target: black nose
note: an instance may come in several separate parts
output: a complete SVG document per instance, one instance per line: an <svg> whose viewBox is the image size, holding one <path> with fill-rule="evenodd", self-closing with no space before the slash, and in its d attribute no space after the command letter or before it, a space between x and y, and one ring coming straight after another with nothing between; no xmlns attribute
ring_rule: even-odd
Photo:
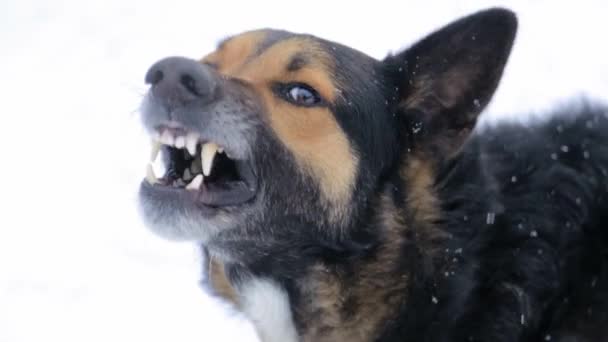
<svg viewBox="0 0 608 342"><path fill-rule="evenodd" d="M145 75L145 83L152 85L151 90L155 97L166 102L169 106L178 105L183 105L195 100L211 100L214 96L217 85L217 80L213 72L209 67L194 60L182 57L170 57L161 60L152 65Z"/></svg>

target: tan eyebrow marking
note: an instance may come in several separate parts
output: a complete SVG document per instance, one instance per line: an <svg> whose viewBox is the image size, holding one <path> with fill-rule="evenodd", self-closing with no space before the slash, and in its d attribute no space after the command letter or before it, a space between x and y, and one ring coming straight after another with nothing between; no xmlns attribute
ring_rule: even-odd
<svg viewBox="0 0 608 342"><path fill-rule="evenodd" d="M232 73L246 64L249 56L256 51L257 47L264 39L267 34L263 29L259 31L252 31L236 36L228 38L221 42L217 50L203 58L201 62L216 65L218 70L223 73Z"/></svg>

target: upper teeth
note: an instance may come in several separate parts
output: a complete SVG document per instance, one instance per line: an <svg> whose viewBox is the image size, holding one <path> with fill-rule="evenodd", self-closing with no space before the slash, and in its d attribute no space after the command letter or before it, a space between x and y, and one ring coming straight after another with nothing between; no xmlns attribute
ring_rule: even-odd
<svg viewBox="0 0 608 342"><path fill-rule="evenodd" d="M158 181L156 177L151 164L148 164L147 169L146 176L146 180L149 182L147 183L153 184L158 183Z"/></svg>
<svg viewBox="0 0 608 342"><path fill-rule="evenodd" d="M151 155L150 162L154 162L156 159L159 153L161 145L164 145L181 149L186 149L191 156L196 156L197 145L199 141L199 135L195 133L189 133L186 135L180 135L176 136L172 134L169 130L165 130L161 133L154 133L152 140L152 150Z"/></svg>
<svg viewBox="0 0 608 342"><path fill-rule="evenodd" d="M162 144L181 149L186 149L190 156L194 157L189 169L185 170L181 178L187 183L188 181L187 189L198 189L202 184L205 176L209 176L213 167L213 163L217 153L223 153L224 149L213 142L209 142L202 144L200 154L197 155L197 145L199 142L199 135L195 133L190 132L185 135L174 135L170 130L166 129L160 133L155 132L153 135L152 148L150 156L150 162L147 168L146 175L146 179L149 183L154 184L159 182L155 174L154 163L158 156ZM178 182L174 182L174 184L183 184ZM196 157L200 155L200 159Z"/></svg>
<svg viewBox="0 0 608 342"><path fill-rule="evenodd" d="M161 143L158 141L154 141L153 139L152 144L152 149L150 157L150 163L153 163L156 159L159 153L161 147Z"/></svg>
<svg viewBox="0 0 608 342"><path fill-rule="evenodd" d="M185 147L186 142L185 137L181 136L179 136L175 138L175 147L180 149Z"/></svg>
<svg viewBox="0 0 608 342"><path fill-rule="evenodd" d="M174 146L175 142L175 139L173 135L167 130L166 130L161 134L160 138L160 142L165 145Z"/></svg>
<svg viewBox="0 0 608 342"><path fill-rule="evenodd" d="M214 159L217 152L219 148L217 144L213 143L207 143L202 146L201 153L202 169L204 176L209 176L211 171Z"/></svg>
<svg viewBox="0 0 608 342"><path fill-rule="evenodd" d="M186 148L193 157L196 153L196 147L198 140L198 135L195 133L188 133L185 139L185 144Z"/></svg>

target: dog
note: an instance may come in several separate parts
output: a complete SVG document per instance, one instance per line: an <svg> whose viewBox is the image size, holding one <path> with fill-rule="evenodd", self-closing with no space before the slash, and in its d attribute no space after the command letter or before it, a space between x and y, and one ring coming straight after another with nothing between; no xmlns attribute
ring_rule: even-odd
<svg viewBox="0 0 608 342"><path fill-rule="evenodd" d="M507 9L492 8L466 16L429 35L402 52L377 60L353 49L309 35L266 29L248 32L228 38L200 61L179 57L164 58L150 67L144 80L151 86L142 104L142 123L153 139L151 163L160 155L167 171L159 178L150 164L139 190L140 206L145 224L163 237L200 243L206 256L204 281L252 320L262 341L608 341L608 109L589 100L555 111L548 120L527 125L504 123L473 132L478 118L497 88L517 31L517 16Z"/></svg>

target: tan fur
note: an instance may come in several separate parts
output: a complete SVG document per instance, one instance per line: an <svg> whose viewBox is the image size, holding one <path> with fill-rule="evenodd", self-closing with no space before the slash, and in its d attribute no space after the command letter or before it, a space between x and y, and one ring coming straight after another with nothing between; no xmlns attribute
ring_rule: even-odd
<svg viewBox="0 0 608 342"><path fill-rule="evenodd" d="M216 294L222 297L237 306L239 305L238 296L234 288L230 283L225 273L225 269L223 264L217 260L212 257L210 257L208 265L208 276L212 287Z"/></svg>
<svg viewBox="0 0 608 342"><path fill-rule="evenodd" d="M274 100L270 100L271 104L270 117L271 124L278 136L293 153L301 167L317 179L323 194L328 202L337 210L331 214L334 220L339 220L348 214L345 210L348 206L356 175L357 158L351 149L346 137L328 109L324 108L310 108L304 113L290 105Z"/></svg>
<svg viewBox="0 0 608 342"><path fill-rule="evenodd" d="M402 257L402 250L410 231L419 247L418 252L425 253L431 263L438 249L433 246L446 237L445 233L435 227L434 223L439 217L439 204L433 189L434 172L431 162L419 157L410 156L402 169L401 175L407 187L406 208L397 208L388 194L382 194L376 205L380 209L376 222L382 241L376 256L370 260L360 262L353 278L347 278L321 265L316 265L310 272L307 283L302 284L302 292L306 297L302 306L295 310L303 326L302 342L344 341L354 342L372 341L377 338L387 320L395 314L401 303L405 302L409 283L408 270L400 268L399 262ZM404 221L404 217L408 218L409 224ZM354 304L356 310L350 310Z"/></svg>
<svg viewBox="0 0 608 342"><path fill-rule="evenodd" d="M236 73L240 67L244 65L250 55L254 52L256 48L263 40L267 34L264 30L257 30L241 34L226 41L214 52L208 55L202 59L202 62L213 64L221 73L230 74Z"/></svg>
<svg viewBox="0 0 608 342"><path fill-rule="evenodd" d="M438 248L439 242L447 237L446 233L437 227L434 223L438 221L440 217L440 213L439 200L434 190L433 186L435 178L434 167L432 159L421 156L411 155L406 157L408 161L401 170L401 178L405 180L407 185L406 196L407 213L416 229L416 240L425 246L420 250L427 255L432 256L438 252Z"/></svg>
<svg viewBox="0 0 608 342"><path fill-rule="evenodd" d="M339 85L335 84L332 77L332 65L330 56L313 40L300 37L287 39L276 43L251 60L246 59L254 49L253 45L262 41L264 31L255 31L233 38L224 44L222 49L206 57L203 61L216 64L222 74L248 82L264 100L269 124L282 142L293 154L299 166L316 180L324 197L328 202L327 208L334 208L330 214L331 219L336 223L349 215L347 210L355 180L358 158L330 109L326 107L315 107L309 108L296 106L276 97L272 90L273 83L301 82L308 84L317 90L322 97L331 104L335 99ZM287 66L295 54L304 54L307 58L307 64L295 71L287 71Z"/></svg>
<svg viewBox="0 0 608 342"><path fill-rule="evenodd" d="M408 207L412 209L415 216L414 219L418 222L432 222L438 219L439 207L439 203L437 197L434 193L433 186L435 176L431 162L416 156L410 156L408 162L401 170L401 178L407 181L407 191L406 191Z"/></svg>
<svg viewBox="0 0 608 342"><path fill-rule="evenodd" d="M314 41L306 38L296 37L277 42L259 55L251 60L241 69L235 73L225 72L230 75L247 81L258 87L262 85L268 86L270 82L277 81L285 82L294 81L299 81L307 83L317 90L323 98L331 103L335 100L336 86L333 81L331 69L333 66L331 57ZM309 62L302 68L292 72L287 71L287 66L295 54L303 54L309 57Z"/></svg>
<svg viewBox="0 0 608 342"><path fill-rule="evenodd" d="M302 342L346 341L353 342L374 341L386 320L393 316L401 303L405 300L409 276L398 265L402 245L405 238L404 233L408 228L403 221L399 211L388 196L384 195L379 200L379 204L382 208L378 221L378 228L382 233L384 243L380 248L376 257L367 262L362 262L353 278L344 279L321 265L315 266L310 272L309 282L303 285L303 292L310 297L297 313L304 325Z"/></svg>

